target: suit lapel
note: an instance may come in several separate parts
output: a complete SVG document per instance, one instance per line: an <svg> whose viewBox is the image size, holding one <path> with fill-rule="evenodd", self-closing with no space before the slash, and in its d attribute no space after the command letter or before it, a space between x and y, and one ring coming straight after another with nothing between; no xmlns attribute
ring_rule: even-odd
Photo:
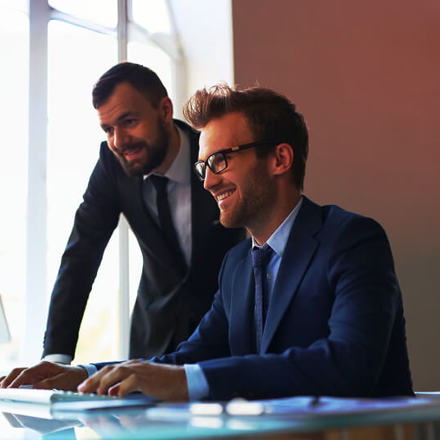
<svg viewBox="0 0 440 440"><path fill-rule="evenodd" d="M231 346L232 355L241 355L251 353L255 350L255 335L253 322L254 292L254 283L251 256L249 251L241 261L235 268L231 284L233 293L231 300L231 309L229 321L231 324L231 333L229 338Z"/></svg>
<svg viewBox="0 0 440 440"><path fill-rule="evenodd" d="M279 269L268 311L262 340L261 351L262 353L266 352L278 326L286 311L289 305L293 300L299 285L319 244L319 243L314 237L322 225L321 210L319 206L315 204L305 197L303 197L303 204L292 228Z"/></svg>

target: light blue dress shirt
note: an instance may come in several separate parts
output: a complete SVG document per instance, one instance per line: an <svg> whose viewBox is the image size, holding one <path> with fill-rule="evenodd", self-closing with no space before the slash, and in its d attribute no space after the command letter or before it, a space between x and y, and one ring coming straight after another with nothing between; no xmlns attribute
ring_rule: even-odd
<svg viewBox="0 0 440 440"><path fill-rule="evenodd" d="M265 290L268 295L268 305L272 298L273 289L280 265L290 233L292 227L302 204L302 196L297 204L286 218L265 243L270 246L274 252L266 267ZM186 376L189 396L189 401L200 400L209 395L209 386L205 376L201 368L198 364L184 364ZM252 237L252 247L259 247Z"/></svg>

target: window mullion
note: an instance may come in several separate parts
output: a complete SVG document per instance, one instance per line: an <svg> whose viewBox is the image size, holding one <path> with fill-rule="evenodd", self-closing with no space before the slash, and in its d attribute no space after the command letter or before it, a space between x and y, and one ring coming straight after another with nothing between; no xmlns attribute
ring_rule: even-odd
<svg viewBox="0 0 440 440"><path fill-rule="evenodd" d="M129 338L129 246L129 230L127 221L121 216L118 229L119 233L119 296L118 300L119 306L118 316L119 326L119 357L123 359L127 359L129 350L128 344ZM128 9L127 0L118 0L118 27L117 31L118 41L118 61L123 61L127 60L127 50L128 38L127 34L128 24Z"/></svg>
<svg viewBox="0 0 440 440"><path fill-rule="evenodd" d="M28 169L26 245L26 288L25 333L22 356L27 361L34 361L41 356L42 346L35 341L42 341L45 322L44 317L47 311L47 178L47 60L48 56L47 35L50 10L48 6L47 0L31 0L29 4L29 20L30 24L29 41L29 118Z"/></svg>
<svg viewBox="0 0 440 440"><path fill-rule="evenodd" d="M118 58L119 62L127 60L127 54L128 32L127 33L128 25L128 0L118 0L118 27L117 31L118 39Z"/></svg>
<svg viewBox="0 0 440 440"><path fill-rule="evenodd" d="M81 27L85 29L92 30L99 33L107 35L115 35L115 30L114 28L102 25L83 18L74 16L65 12L54 9L49 7L50 11L50 19L55 20L61 21L76 26Z"/></svg>

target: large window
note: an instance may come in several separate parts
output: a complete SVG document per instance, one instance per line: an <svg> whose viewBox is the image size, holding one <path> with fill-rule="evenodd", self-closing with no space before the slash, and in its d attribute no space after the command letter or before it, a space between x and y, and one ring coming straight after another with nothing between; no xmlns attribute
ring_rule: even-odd
<svg viewBox="0 0 440 440"><path fill-rule="evenodd" d="M117 43L114 37L59 21L50 21L48 33L48 139L47 164L47 223L48 263L48 286L50 290L55 280L59 266L60 258L66 244L67 235L71 228L75 211L80 202L90 174L97 160L98 146L104 137L98 123L97 115L91 104L91 92L93 85L102 73L117 62ZM91 295L80 331L80 336L77 351L77 360L84 362L91 359L111 359L117 357L116 331L118 319L117 297L119 288L117 234L110 241Z"/></svg>
<svg viewBox="0 0 440 440"><path fill-rule="evenodd" d="M15 9L4 3L0 3L0 51L2 58L0 93L2 100L0 107L0 124L2 135L0 146L0 202L2 207L0 221L0 292L8 316L11 329L12 343L1 345L0 350L3 362L11 362L18 357L24 334L24 321L23 312L25 308L26 216L28 112L28 45L29 31L28 20L24 6L16 2L9 2L14 3Z"/></svg>
<svg viewBox="0 0 440 440"><path fill-rule="evenodd" d="M27 2L0 0L0 47L3 59L0 86L2 101L0 112L2 132L0 171L0 199L3 207L0 231L0 290L11 327L12 342L1 349L0 361L14 363L21 357L23 362L35 362L42 353L42 341L50 295L77 206L80 202L91 171L98 157L99 145L104 138L91 102L91 90L98 77L116 62L127 59L149 66L159 74L173 99L176 90L174 68L179 52L175 46L174 35L166 1L94 0L32 0L27 8ZM135 296L141 268L140 254L123 221L120 230L112 238L108 246L90 297L82 324L75 362L97 359L113 359L127 355L128 315Z"/></svg>

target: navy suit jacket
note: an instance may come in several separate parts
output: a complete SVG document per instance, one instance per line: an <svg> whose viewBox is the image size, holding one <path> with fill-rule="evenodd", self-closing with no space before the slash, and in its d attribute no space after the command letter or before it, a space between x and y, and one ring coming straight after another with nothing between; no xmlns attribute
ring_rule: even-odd
<svg viewBox="0 0 440 440"><path fill-rule="evenodd" d="M238 396L249 398L267 398L298 395L369 396L413 395L407 352L402 300L389 243L381 226L373 220L346 211L336 206L319 206L304 197L303 204L292 228L278 274L268 309L260 354L255 352L255 335L253 318L254 288L250 251L251 243L250 239L236 246L225 256L219 275L219 287L212 306L188 341L181 343L176 352L154 360L174 364L199 363L208 381L211 399L222 400Z"/></svg>

